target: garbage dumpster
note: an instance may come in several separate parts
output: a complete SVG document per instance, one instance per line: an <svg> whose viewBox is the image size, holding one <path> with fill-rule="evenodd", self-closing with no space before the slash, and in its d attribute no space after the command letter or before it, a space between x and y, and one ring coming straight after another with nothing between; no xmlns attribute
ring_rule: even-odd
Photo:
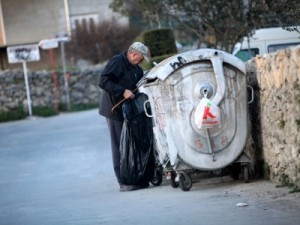
<svg viewBox="0 0 300 225"><path fill-rule="evenodd" d="M146 80L141 88L148 95L149 99L145 104L150 104L151 108L152 114L147 116L153 117L154 128L153 128L158 156L160 162L165 169L172 171L172 182L177 177L179 184L183 190L189 190L192 185L191 177L188 172L190 169L203 170L208 171L222 169L236 161L243 153L248 135L247 98L246 70L244 63L232 55L222 51L213 49L198 49L175 55L163 61L154 67L145 77ZM219 122L218 126L213 126L209 128L199 128L196 123L197 119L196 111L197 107L203 98L206 98L218 107L220 114Z"/></svg>

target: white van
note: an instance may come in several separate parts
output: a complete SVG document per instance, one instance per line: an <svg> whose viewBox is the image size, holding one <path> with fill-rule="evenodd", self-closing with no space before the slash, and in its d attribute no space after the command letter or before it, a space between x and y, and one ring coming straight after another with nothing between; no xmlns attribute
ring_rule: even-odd
<svg viewBox="0 0 300 225"><path fill-rule="evenodd" d="M268 53L274 52L278 50L286 48L297 45L300 45L300 35L298 32L294 31L291 32L283 29L282 27L277 27L275 28L268 28L260 29L256 30L254 34L249 38L249 45L248 42L248 38L244 36L242 43L237 43L235 46L232 54L239 58L245 62L253 57L257 55L262 55Z"/></svg>

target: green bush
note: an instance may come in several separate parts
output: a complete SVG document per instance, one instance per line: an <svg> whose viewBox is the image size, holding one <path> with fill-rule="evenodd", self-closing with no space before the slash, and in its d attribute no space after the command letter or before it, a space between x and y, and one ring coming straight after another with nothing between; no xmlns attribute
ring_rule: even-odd
<svg viewBox="0 0 300 225"><path fill-rule="evenodd" d="M134 42L140 42L144 43L144 36L145 32L141 32L134 40Z"/></svg>
<svg viewBox="0 0 300 225"><path fill-rule="evenodd" d="M170 29L155 29L157 30L152 30L140 33L141 34L137 37L136 37L134 41L137 41L142 42L147 46L148 46L150 50L151 56L148 63L145 59L141 65L140 65L144 71L150 70L150 69L154 67L153 62L157 63L157 64L173 55L177 54L177 50L173 31Z"/></svg>
<svg viewBox="0 0 300 225"><path fill-rule="evenodd" d="M59 112L57 112L55 111L54 107L35 107L33 110L33 115L43 117L47 117L56 115L60 112L68 112L67 108L64 104L60 104L59 107ZM70 112L74 112L87 110L97 108L98 106L98 104L94 103L96 104L83 104L71 105L71 107Z"/></svg>
<svg viewBox="0 0 300 225"><path fill-rule="evenodd" d="M4 122L18 120L26 118L28 115L28 113L23 110L23 107L18 107L18 108L12 111L8 112L0 112L0 122Z"/></svg>
<svg viewBox="0 0 300 225"><path fill-rule="evenodd" d="M146 71L154 67L153 62L154 64L154 62L158 64L162 61L176 54L174 54L174 53L172 54L167 54L155 57L150 58L148 63L145 59L141 65L140 65L144 71Z"/></svg>
<svg viewBox="0 0 300 225"><path fill-rule="evenodd" d="M19 106L18 108L12 111L8 112L0 112L0 122L5 122L19 120L23 119L29 116L29 112L24 111L23 107ZM60 104L59 107L59 112L58 112L55 111L54 107L47 107L49 106L43 107L44 106L35 107L31 110L33 110L33 116L46 117L54 116L60 114L58 113L60 112L64 112L68 111L64 105ZM93 104L82 104L72 105L70 111L71 112L83 111L85 110L94 109L98 107L97 103Z"/></svg>
<svg viewBox="0 0 300 225"><path fill-rule="evenodd" d="M151 57L155 57L164 55L169 54L173 54L177 53L177 51L174 34L172 30L170 29L164 28L166 29L158 29L145 32L143 35L144 44L149 47L151 53Z"/></svg>
<svg viewBox="0 0 300 225"><path fill-rule="evenodd" d="M98 108L98 104L96 103L94 104L83 104L73 105L72 104L71 109L70 111L74 112L78 111L82 111L91 109Z"/></svg>
<svg viewBox="0 0 300 225"><path fill-rule="evenodd" d="M47 107L49 106L45 107L40 106L38 107L34 107L33 110L33 115L42 117L46 117L53 116L59 114L55 111L54 107Z"/></svg>

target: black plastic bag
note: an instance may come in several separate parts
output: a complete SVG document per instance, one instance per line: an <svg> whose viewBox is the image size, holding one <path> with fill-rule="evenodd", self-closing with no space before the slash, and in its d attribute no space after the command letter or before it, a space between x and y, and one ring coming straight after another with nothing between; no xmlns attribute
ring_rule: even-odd
<svg viewBox="0 0 300 225"><path fill-rule="evenodd" d="M124 117L124 121L121 135L120 150L120 174L122 183L128 185L144 185L153 179L154 173L155 161L153 144L153 140L152 119L146 116L144 110L144 102L148 99L147 95L143 93L138 93L133 100L126 100L122 106L123 113Z"/></svg>

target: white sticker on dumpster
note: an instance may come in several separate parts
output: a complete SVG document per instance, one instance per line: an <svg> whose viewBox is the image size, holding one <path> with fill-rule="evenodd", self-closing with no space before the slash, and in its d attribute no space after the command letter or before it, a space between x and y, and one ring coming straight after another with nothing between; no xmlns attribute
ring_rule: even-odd
<svg viewBox="0 0 300 225"><path fill-rule="evenodd" d="M195 111L195 115L194 113L195 119L195 123L197 128L200 129L204 129L208 128L219 127L221 124L221 117L220 108L215 104L213 102L206 98L202 98Z"/></svg>

